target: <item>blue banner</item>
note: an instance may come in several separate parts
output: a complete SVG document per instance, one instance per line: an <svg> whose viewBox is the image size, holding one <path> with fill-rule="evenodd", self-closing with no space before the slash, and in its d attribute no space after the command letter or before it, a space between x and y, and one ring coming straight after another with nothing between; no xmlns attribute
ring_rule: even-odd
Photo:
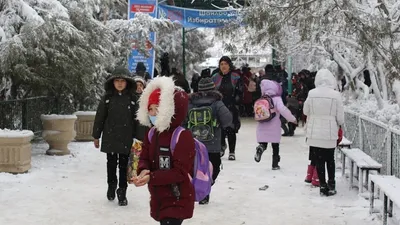
<svg viewBox="0 0 400 225"><path fill-rule="evenodd" d="M156 34L153 32L150 33L149 41L146 45L146 49L151 57L147 57L139 52L137 49L137 40L134 34L132 36L132 49L131 53L128 58L128 69L132 72L136 72L135 70L138 62L143 62L147 70L146 70L150 75L153 79L154 73L155 55L155 51L152 45L156 40ZM129 19L133 19L138 12L143 13L148 13L151 17L156 17L157 13L157 9L158 1L156 0L129 0L129 4L128 15Z"/></svg>
<svg viewBox="0 0 400 225"><path fill-rule="evenodd" d="M190 9L165 5L158 5L158 17L164 19L169 19L174 22L179 22L183 26L187 28L195 28L199 27L208 28L215 28L222 27L227 24L236 21L240 18L240 12L237 10L206 10Z"/></svg>

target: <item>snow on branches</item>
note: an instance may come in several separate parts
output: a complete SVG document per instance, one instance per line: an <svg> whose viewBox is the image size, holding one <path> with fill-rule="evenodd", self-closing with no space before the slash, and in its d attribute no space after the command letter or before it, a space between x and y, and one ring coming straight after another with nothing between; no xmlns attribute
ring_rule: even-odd
<svg viewBox="0 0 400 225"><path fill-rule="evenodd" d="M127 1L121 0L0 0L0 79L2 83L0 93L7 93L5 98L21 98L33 95L44 95L48 94L62 96L79 105L91 104L101 92L105 74L117 64L126 61L127 54L130 48L129 38L133 36L141 37L140 44L144 45L150 31L165 32L176 28L171 22L152 18L147 15L139 14L133 20L120 20L123 14L118 13L123 10L126 17Z"/></svg>
<svg viewBox="0 0 400 225"><path fill-rule="evenodd" d="M371 86L378 101L379 106L383 107L381 99L385 100L390 99L395 100L400 98L394 96L399 91L391 92L393 83L400 78L400 2L396 0L334 0L330 1L318 0L255 0L250 2L250 6L243 9L244 22L248 25L237 29L242 29L241 38L245 37L253 45L264 45L269 44L278 51L280 59L284 60L290 55L294 60L303 62L303 68L307 68L311 64L317 69L325 65L326 60L333 60L344 74L337 73L339 80L345 75L348 85L349 91L353 92L357 98L365 98L371 90L363 84L363 70L368 69L371 76ZM235 35L236 29L227 29L223 31L231 35Z"/></svg>

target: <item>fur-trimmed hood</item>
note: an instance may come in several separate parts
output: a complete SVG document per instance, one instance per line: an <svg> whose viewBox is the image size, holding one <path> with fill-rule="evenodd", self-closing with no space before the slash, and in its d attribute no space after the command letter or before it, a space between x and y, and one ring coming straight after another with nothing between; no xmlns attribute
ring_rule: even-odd
<svg viewBox="0 0 400 225"><path fill-rule="evenodd" d="M126 89L124 89L132 93L134 93L136 90L136 83L131 77L124 75L111 75L106 81L104 85L105 91L108 92L112 92L115 90L114 83L113 84L114 79L125 79L127 83Z"/></svg>
<svg viewBox="0 0 400 225"><path fill-rule="evenodd" d="M189 96L190 100L189 98L190 103L196 105L200 105L210 103L217 101L222 100L222 95L219 91L213 90L212 91L208 91L202 92L193 93Z"/></svg>
<svg viewBox="0 0 400 225"><path fill-rule="evenodd" d="M148 104L151 93L157 89L160 89L160 101L158 107L158 112L156 121L154 125L158 132L162 132L171 128L175 128L181 125L185 119L187 114L188 108L189 97L182 89L175 86L174 81L171 77L160 76L162 77L157 77L147 84L147 86L141 96L139 100L139 109L137 113L137 118L139 122L143 125L150 127L151 123L148 114Z"/></svg>

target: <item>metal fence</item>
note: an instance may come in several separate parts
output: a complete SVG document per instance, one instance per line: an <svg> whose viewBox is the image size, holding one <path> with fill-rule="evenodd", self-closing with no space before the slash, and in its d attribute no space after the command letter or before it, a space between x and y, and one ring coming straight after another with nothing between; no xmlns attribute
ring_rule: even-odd
<svg viewBox="0 0 400 225"><path fill-rule="evenodd" d="M353 142L353 147L359 148L375 160L383 165L381 173L387 175L394 175L400 178L400 130L394 130L387 125L362 115L349 111L345 111L345 121L344 130L346 138Z"/></svg>
<svg viewBox="0 0 400 225"><path fill-rule="evenodd" d="M25 129L33 131L36 135L40 133L42 129L42 125L40 117L43 114L51 114L70 113L74 112L72 105L67 102L61 101L54 97L41 96L41 97L28 98L20 100L16 100L0 101L0 129L9 129L13 130L18 129Z"/></svg>

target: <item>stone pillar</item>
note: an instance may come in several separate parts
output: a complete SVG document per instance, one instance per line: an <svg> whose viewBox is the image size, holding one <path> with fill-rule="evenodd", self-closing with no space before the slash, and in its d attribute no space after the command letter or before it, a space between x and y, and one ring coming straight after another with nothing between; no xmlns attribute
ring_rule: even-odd
<svg viewBox="0 0 400 225"><path fill-rule="evenodd" d="M34 135L32 131L25 130L21 131L9 130L0 130L0 172L19 173L24 173L28 171L31 167L31 154L32 146L30 142Z"/></svg>
<svg viewBox="0 0 400 225"><path fill-rule="evenodd" d="M75 139L77 141L93 141L94 139L92 136L94 121L96 113L95 111L89 111L85 112L81 111L79 111L73 114L77 116L77 119L75 123L75 129L77 133Z"/></svg>
<svg viewBox="0 0 400 225"><path fill-rule="evenodd" d="M65 155L70 154L70 150L68 148L68 144L75 138L76 134L74 128L75 122L77 118L75 115L41 115L42 125L43 123L43 129L42 136L45 141L49 144L49 148L46 152L46 154L51 155Z"/></svg>

